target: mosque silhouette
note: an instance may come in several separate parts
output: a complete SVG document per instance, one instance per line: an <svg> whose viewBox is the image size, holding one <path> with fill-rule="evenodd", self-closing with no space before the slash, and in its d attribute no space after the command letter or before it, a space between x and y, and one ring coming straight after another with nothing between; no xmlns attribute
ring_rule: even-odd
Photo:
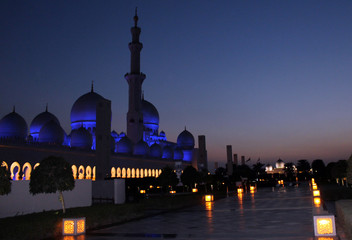
<svg viewBox="0 0 352 240"><path fill-rule="evenodd" d="M93 83L89 92L79 97L74 103L71 109L71 133L67 135L61 126L57 117L48 111L48 107L33 119L28 130L28 125L22 116L14 110L0 120L0 160L10 171L12 180L29 180L31 172L44 158L53 155L62 157L71 163L74 177L78 179L102 179L108 177L132 178L157 177L161 173L161 169L167 165L174 167L179 175L185 166L192 165L198 169L207 168L207 155L204 135L198 136L198 148L195 148L195 140L192 134L185 128L178 136L176 142L168 141L164 131L159 131L159 114L157 108L151 103L144 99L142 92L142 83L147 76L140 71L140 53L143 47L139 40L141 28L137 26L138 20L137 12L134 18L134 25L131 29L132 40L129 44L131 55L131 71L124 76L129 86L129 97L127 117L127 133L111 131L111 102L95 92ZM99 177L96 172L97 170L102 173Z"/></svg>

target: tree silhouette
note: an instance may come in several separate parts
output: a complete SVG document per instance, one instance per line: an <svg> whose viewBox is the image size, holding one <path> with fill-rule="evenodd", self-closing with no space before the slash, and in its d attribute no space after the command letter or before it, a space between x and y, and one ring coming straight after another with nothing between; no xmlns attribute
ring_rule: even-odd
<svg viewBox="0 0 352 240"><path fill-rule="evenodd" d="M352 185L352 154L349 159L347 161L347 166L348 164L347 171L347 180L348 184Z"/></svg>
<svg viewBox="0 0 352 240"><path fill-rule="evenodd" d="M58 157L51 156L46 158L41 161L39 166L35 168L32 172L29 186L30 188L30 192L34 195L40 193L54 193L59 192L59 199L62 205L63 213L65 213L65 207L64 198L62 192L65 191L70 191L74 189L75 183L72 170L70 164L62 158Z"/></svg>
<svg viewBox="0 0 352 240"><path fill-rule="evenodd" d="M294 166L292 162L288 162L290 163L285 163L285 171L284 169L286 177L288 181L292 181L296 180L294 178Z"/></svg>
<svg viewBox="0 0 352 240"><path fill-rule="evenodd" d="M326 169L325 164L322 159L317 159L312 162L313 175L316 180L320 181L326 178Z"/></svg>
<svg viewBox="0 0 352 240"><path fill-rule="evenodd" d="M304 159L302 159L298 161L297 166L298 178L301 180L307 180L310 175L310 171L311 167L308 161Z"/></svg>
<svg viewBox="0 0 352 240"><path fill-rule="evenodd" d="M162 186L164 190L168 188L168 186L175 186L179 183L179 179L178 179L176 174L172 168L168 166L164 167L166 168L163 168L162 172L157 179L158 184Z"/></svg>
<svg viewBox="0 0 352 240"><path fill-rule="evenodd" d="M6 195L10 193L11 191L11 179L10 181L11 176L10 172L7 170L5 166L0 165L0 195Z"/></svg>
<svg viewBox="0 0 352 240"><path fill-rule="evenodd" d="M183 171L183 173L181 175L181 180L183 184L190 187L194 187L194 184L199 182L199 174L196 169L192 166L187 166Z"/></svg>

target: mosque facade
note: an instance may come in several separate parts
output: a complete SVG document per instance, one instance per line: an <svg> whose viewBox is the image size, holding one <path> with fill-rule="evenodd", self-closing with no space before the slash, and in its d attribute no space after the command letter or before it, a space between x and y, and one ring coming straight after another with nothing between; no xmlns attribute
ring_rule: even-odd
<svg viewBox="0 0 352 240"><path fill-rule="evenodd" d="M61 126L57 117L48 111L48 107L34 118L28 128L26 121L15 109L0 120L0 162L10 170L12 179L17 180L22 179L27 181L30 177L30 172L46 157L53 155L62 157L71 163L74 177L78 179L102 179L108 177L134 178L151 177L158 177L162 168L168 165L174 167L179 174L186 165L192 165L197 168L207 168L207 154L205 144L205 135L198 136L199 147L196 149L194 136L185 128L178 136L176 142L169 141L164 131L159 131L159 113L156 107L150 102L144 99L142 92L142 85L147 76L140 71L140 54L143 46L139 39L141 30L138 26L138 18L137 13L134 17L134 25L131 29L132 40L129 44L131 55L131 63L130 72L125 75L129 89L128 110L126 118L126 132L111 131L111 102L95 92L93 83L89 92L79 97L74 103L71 109L71 131L68 135Z"/></svg>

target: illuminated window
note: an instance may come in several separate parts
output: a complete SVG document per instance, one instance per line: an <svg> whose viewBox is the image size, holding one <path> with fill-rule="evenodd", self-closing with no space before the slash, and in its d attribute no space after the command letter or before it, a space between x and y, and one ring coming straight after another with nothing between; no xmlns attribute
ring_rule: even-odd
<svg viewBox="0 0 352 240"><path fill-rule="evenodd" d="M127 170L127 178L131 178L131 171L129 167Z"/></svg>
<svg viewBox="0 0 352 240"><path fill-rule="evenodd" d="M12 180L19 180L19 174L20 166L18 162L13 162L11 165L10 169L11 177Z"/></svg>
<svg viewBox="0 0 352 240"><path fill-rule="evenodd" d="M91 179L92 177L92 170L90 166L87 166L86 169L86 179Z"/></svg>
<svg viewBox="0 0 352 240"><path fill-rule="evenodd" d="M63 235L77 235L84 234L86 229L85 218L81 218L65 219L64 217L63 222Z"/></svg>
<svg viewBox="0 0 352 240"><path fill-rule="evenodd" d="M136 169L132 168L131 173L131 177L133 178L137 177L135 175L135 170Z"/></svg>
<svg viewBox="0 0 352 240"><path fill-rule="evenodd" d="M122 178L126 178L126 169L124 167L122 170Z"/></svg>
<svg viewBox="0 0 352 240"><path fill-rule="evenodd" d="M136 178L139 178L139 169L137 167L136 172Z"/></svg>
<svg viewBox="0 0 352 240"><path fill-rule="evenodd" d="M32 168L30 163L26 162L23 166L22 169L23 175L22 179L25 180L30 180L30 179Z"/></svg>
<svg viewBox="0 0 352 240"><path fill-rule="evenodd" d="M111 178L115 178L116 176L116 171L114 167L112 167L111 170Z"/></svg>
<svg viewBox="0 0 352 240"><path fill-rule="evenodd" d="M78 178L80 179L84 179L85 173L85 169L83 165L80 165L79 169L78 170Z"/></svg>
<svg viewBox="0 0 352 240"><path fill-rule="evenodd" d="M117 178L121 178L121 169L119 166L116 171L116 176Z"/></svg>

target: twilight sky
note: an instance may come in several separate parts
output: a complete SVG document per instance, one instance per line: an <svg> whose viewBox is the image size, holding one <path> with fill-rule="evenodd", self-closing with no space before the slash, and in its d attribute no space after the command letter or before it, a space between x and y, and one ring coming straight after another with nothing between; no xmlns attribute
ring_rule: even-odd
<svg viewBox="0 0 352 240"><path fill-rule="evenodd" d="M128 44L131 40L130 28L133 24L134 9L138 5L139 25L142 29L140 40L144 46L141 55L141 70L148 76L143 84L145 98L157 107L160 117L160 130L164 130L169 141L176 141L178 135L186 127L197 139L197 135L206 135L209 162L217 161L223 166L226 160L226 145L232 145L233 153L252 158L251 165L260 157L262 163L274 163L279 157L286 162L302 159L312 160L320 158L327 162L348 158L352 151L352 1L297 0L219 1L202 0L184 1L82 1L12 1L2 0L0 4L0 117L6 116L16 105L16 111L24 117L29 126L34 117L45 109L48 102L50 112L57 116L66 133L70 133L70 110L76 99L89 91L93 80L95 92L112 101L112 128L118 132L126 131L127 96L128 86L123 74L129 72L130 56Z"/></svg>

